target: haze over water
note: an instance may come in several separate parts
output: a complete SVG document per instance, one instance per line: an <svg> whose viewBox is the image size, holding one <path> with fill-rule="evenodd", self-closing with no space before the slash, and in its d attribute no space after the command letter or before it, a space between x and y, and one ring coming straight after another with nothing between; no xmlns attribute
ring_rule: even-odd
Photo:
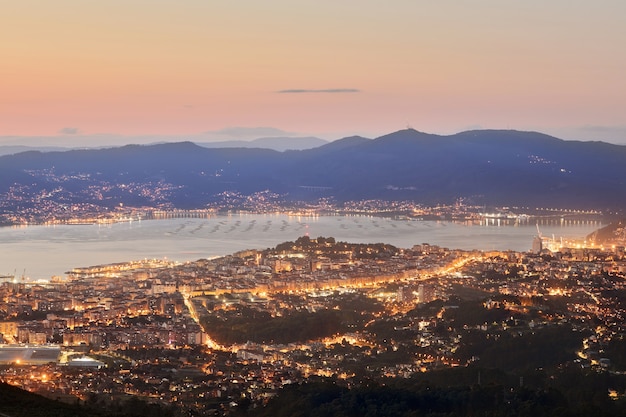
<svg viewBox="0 0 626 417"><path fill-rule="evenodd" d="M535 222L518 225L498 225L497 220L490 220L488 226L438 221L401 220L364 216L336 216L302 217L282 215L236 214L206 218L185 218L158 220L148 220L102 225L71 225L10 227L0 228L0 275L16 273L18 277L24 273L30 280L47 279L54 275L61 275L73 268L150 258L169 259L182 262L225 255L244 249L264 249L306 235L313 238L323 236L355 243L387 243L403 248L410 248L416 244L427 243L455 249L503 250L528 251L537 232ZM580 239L603 225L598 221L561 221L557 220L539 222L542 235L576 239Z"/></svg>

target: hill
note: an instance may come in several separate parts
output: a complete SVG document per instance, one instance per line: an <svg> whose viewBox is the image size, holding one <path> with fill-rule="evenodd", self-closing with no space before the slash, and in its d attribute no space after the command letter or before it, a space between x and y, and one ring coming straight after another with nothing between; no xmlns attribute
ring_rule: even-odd
<svg viewBox="0 0 626 417"><path fill-rule="evenodd" d="M61 147L38 147L22 146L0 145L0 155L10 155L24 152L33 151L51 152L54 151L64 151L69 149Z"/></svg>
<svg viewBox="0 0 626 417"><path fill-rule="evenodd" d="M149 404L135 397L129 397L123 402L106 404L102 403L70 404L56 400L52 400L7 384L0 382L0 416L21 417L64 417L68 416L77 417L125 417L174 416L174 408L153 404Z"/></svg>
<svg viewBox="0 0 626 417"><path fill-rule="evenodd" d="M253 148L270 149L282 152L282 151L293 150L302 150L315 148L327 144L328 142L322 139L314 137L265 137L247 141L242 140L232 141L208 142L196 143L201 146L208 148Z"/></svg>
<svg viewBox="0 0 626 417"><path fill-rule="evenodd" d="M607 245L626 246L626 218L624 218L612 222L606 226L595 231L587 236L586 239L593 242L597 245L602 245L609 246Z"/></svg>
<svg viewBox="0 0 626 417"><path fill-rule="evenodd" d="M187 142L150 145L131 145L117 148L60 152L28 152L0 157L0 194L20 187L30 195L47 191L46 198L64 198L68 201L102 205L129 204L153 204L155 200L183 208L201 208L225 191L249 195L255 192L267 190L301 200L315 200L321 197L332 197L339 201L367 199L410 200L425 203L450 203L461 197L478 204L541 207L568 207L601 209L625 207L626 193L616 191L626 189L626 147L599 142L566 141L536 132L489 130L468 131L444 137L407 129L371 140L359 137L347 138L312 149L280 152L268 149L246 148L206 148ZM99 186L117 190L93 198L86 190ZM55 195L47 196L52 188Z"/></svg>

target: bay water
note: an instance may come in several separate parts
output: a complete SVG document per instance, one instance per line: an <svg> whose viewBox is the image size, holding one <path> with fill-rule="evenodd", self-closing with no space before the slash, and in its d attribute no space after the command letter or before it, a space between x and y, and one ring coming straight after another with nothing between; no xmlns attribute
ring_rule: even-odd
<svg viewBox="0 0 626 417"><path fill-rule="evenodd" d="M501 221L490 219L479 222L458 222L397 219L368 216L292 216L284 214L233 214L196 218L182 218L134 221L105 224L0 227L0 275L26 276L30 280L46 280L55 275L62 275L73 268L144 259L166 259L182 262L225 255L246 249L263 249L307 235L313 238L323 236L353 243L386 243L407 249L417 244L427 243L455 249L502 250L529 251L538 226L534 221L523 223ZM601 221L551 219L538 221L543 236L571 239L581 239L602 226Z"/></svg>

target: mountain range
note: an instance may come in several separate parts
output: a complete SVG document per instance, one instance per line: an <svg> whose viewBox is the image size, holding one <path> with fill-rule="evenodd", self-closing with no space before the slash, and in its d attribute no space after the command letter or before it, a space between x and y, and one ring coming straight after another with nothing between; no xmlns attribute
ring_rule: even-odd
<svg viewBox="0 0 626 417"><path fill-rule="evenodd" d="M373 139L355 136L336 140L311 149L278 151L258 148L208 148L189 142L123 146L118 148L46 152L32 151L0 157L0 194L5 195L17 186L35 190L69 190L76 195L89 188L106 184L128 184L126 192L117 196L89 202L96 204L148 204L154 196L142 195L141 184L155 184L168 189L167 198L176 207L193 208L203 207L220 193L230 191L248 195L259 191L270 190L296 200L316 200L322 197L332 197L339 201L368 199L409 200L425 203L450 203L461 197L476 204L539 207L563 207L603 209L620 209L626 205L626 146L597 142L567 141L539 133L508 130L478 130L443 136L406 129Z"/></svg>
<svg viewBox="0 0 626 417"><path fill-rule="evenodd" d="M303 150L310 149L321 146L329 142L316 137L264 137L248 141L242 140L238 140L211 142L194 142L198 145L209 148L253 148L270 149L282 152L288 150Z"/></svg>
<svg viewBox="0 0 626 417"><path fill-rule="evenodd" d="M287 150L303 150L318 147L328 143L328 141L315 137L294 137L282 136L280 137L263 137L252 140L238 140L193 142L203 147L210 148L251 148L272 149L281 152ZM53 151L66 151L78 149L101 149L106 147L100 146L87 147L83 146L77 148L56 146L9 145L0 145L0 156L5 155L10 155L30 151L52 152ZM155 142L159 144L164 142Z"/></svg>

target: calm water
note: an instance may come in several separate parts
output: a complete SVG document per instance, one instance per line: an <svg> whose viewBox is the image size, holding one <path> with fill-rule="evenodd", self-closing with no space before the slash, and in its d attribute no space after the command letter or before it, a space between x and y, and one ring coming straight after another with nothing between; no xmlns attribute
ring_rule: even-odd
<svg viewBox="0 0 626 417"><path fill-rule="evenodd" d="M312 237L332 236L339 240L357 243L389 243L402 248L411 248L414 244L427 243L453 248L466 249L528 251L537 229L535 223L524 225L499 225L495 220L486 225L475 225L445 222L396 220L374 217L331 216L325 217L293 217L285 215L249 215L243 214L208 218L153 220L105 225L31 226L0 228L0 274L24 274L31 279L48 279L54 275L62 275L71 268L149 258L163 258L184 261L229 254L244 249L264 249L307 234ZM581 238L603 225L596 221L558 221L540 223L541 232L546 236Z"/></svg>

